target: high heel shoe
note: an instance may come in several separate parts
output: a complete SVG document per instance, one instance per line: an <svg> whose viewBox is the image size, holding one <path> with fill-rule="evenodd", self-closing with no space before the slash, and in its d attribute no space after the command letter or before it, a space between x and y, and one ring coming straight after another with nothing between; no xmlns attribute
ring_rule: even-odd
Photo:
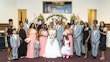
<svg viewBox="0 0 110 62"><path fill-rule="evenodd" d="M84 58L88 58L85 54Z"/></svg>
<svg viewBox="0 0 110 62"><path fill-rule="evenodd" d="M102 57L101 56L100 60L104 60L106 58Z"/></svg>

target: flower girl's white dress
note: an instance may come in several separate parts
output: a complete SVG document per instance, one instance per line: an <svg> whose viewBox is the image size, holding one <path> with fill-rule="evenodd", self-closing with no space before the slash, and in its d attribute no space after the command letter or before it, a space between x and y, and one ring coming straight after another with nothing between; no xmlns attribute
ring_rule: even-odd
<svg viewBox="0 0 110 62"><path fill-rule="evenodd" d="M62 48L61 49L61 54L64 55L70 55L71 50L68 44L69 42L69 40L64 40L64 44Z"/></svg>

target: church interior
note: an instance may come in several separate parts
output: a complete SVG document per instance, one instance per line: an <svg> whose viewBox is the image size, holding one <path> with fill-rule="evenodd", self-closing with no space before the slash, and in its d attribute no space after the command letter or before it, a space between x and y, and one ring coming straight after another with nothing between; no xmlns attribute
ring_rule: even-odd
<svg viewBox="0 0 110 62"><path fill-rule="evenodd" d="M104 20L106 26L108 30L106 44L106 49L107 47L105 54L105 60L101 61L104 62L109 62L110 60L110 53L109 55L110 49L110 17L110 10L109 3L110 5L110 0L0 0L0 62L7 62L7 44L6 35L5 37L4 32L5 28L9 26L8 21L9 19L13 19L13 25L17 30L19 27L19 21L23 21L21 22L25 23L25 19L27 18L29 23L31 24L32 23L37 24L41 24L41 22L43 19L48 26L51 23L49 22L54 22L55 24L55 19L61 20L61 19L63 20L62 25L65 26L67 22L68 23L76 18L84 22L88 22L89 26L93 25L93 20L98 20L98 26L102 20L103 22ZM39 58L29 59L25 58L17 60L16 62L101 62L98 56L98 59L93 59L91 56L91 52L88 52L88 58L86 59L83 58L83 54L80 58L74 55L74 57L68 59L58 58L53 59ZM98 52L99 56L100 56L100 51Z"/></svg>

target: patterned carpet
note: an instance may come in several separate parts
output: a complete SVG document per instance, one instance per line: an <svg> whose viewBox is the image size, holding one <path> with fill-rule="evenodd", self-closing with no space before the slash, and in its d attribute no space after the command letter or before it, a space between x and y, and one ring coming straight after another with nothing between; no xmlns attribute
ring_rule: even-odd
<svg viewBox="0 0 110 62"><path fill-rule="evenodd" d="M93 57L92 59L91 53L90 51L87 59L82 58L85 57L83 55L80 57L75 56L75 55L71 58L67 59L61 58L52 59L40 58L31 59L23 58L16 61L9 61L12 62L110 62L110 49L107 49L105 55L106 53L106 59L102 61L99 60L100 56L100 51L98 57L99 58L94 59ZM7 62L7 51L5 50L1 50L0 53L0 62Z"/></svg>

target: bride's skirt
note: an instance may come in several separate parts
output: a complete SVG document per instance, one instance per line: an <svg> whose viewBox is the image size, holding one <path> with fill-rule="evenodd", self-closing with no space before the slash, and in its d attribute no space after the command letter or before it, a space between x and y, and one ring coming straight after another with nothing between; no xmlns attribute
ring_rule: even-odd
<svg viewBox="0 0 110 62"><path fill-rule="evenodd" d="M49 58L54 58L61 57L60 49L57 39L54 39L54 42L52 44L51 42L49 38L48 37L45 50L44 57Z"/></svg>

